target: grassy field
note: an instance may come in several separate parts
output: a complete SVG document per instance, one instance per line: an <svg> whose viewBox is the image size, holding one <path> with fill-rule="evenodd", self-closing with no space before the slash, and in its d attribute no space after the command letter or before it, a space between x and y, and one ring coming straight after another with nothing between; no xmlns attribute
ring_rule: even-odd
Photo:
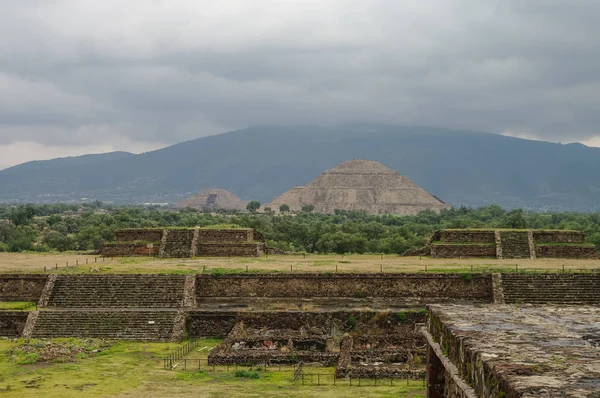
<svg viewBox="0 0 600 398"><path fill-rule="evenodd" d="M425 257L404 257L388 255L307 255L289 256L283 255L254 258L233 257L228 258L161 259L145 257L136 257L107 259L75 253L59 254L14 253L0 253L0 272L15 272L38 273L44 272L44 266L47 272L66 273L178 273L182 274L207 272L212 273L243 272L354 272L473 272L496 271L508 272L513 271L562 271L564 267L565 271L600 270L600 260L544 259L535 260L523 259L500 260L494 259L436 259Z"/></svg>
<svg viewBox="0 0 600 398"><path fill-rule="evenodd" d="M48 362L36 362L32 354L24 354L18 350L24 341L0 340L0 397L78 397L82 396L115 397L238 397L334 397L359 395L363 397L425 397L423 381L395 382L393 386L374 386L372 382L362 382L362 387L333 385L318 386L314 384L302 386L300 382L293 383L293 368L278 370L252 369L246 376L255 373L258 378L236 377L235 369L217 368L213 370L163 370L161 358L180 345L172 343L136 343L118 342L97 352L81 353L70 359L58 358ZM55 339L64 346L87 346L92 349L103 343L71 339ZM201 342L201 346L214 347L220 340L208 339ZM30 341L29 346L42 347L49 341ZM332 373L334 368L318 368L318 373ZM203 358L207 354L191 353L190 357Z"/></svg>

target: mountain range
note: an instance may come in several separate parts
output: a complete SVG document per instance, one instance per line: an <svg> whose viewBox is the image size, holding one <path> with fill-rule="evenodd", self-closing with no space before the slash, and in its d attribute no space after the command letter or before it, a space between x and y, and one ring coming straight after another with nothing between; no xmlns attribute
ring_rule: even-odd
<svg viewBox="0 0 600 398"><path fill-rule="evenodd" d="M224 188L246 200L255 199L265 203L293 187L306 184L325 170L349 159L366 159L378 161L397 171L445 202L454 205L481 206L495 204L508 208L522 208L540 210L600 211L600 148L587 147L581 144L558 144L485 133L414 126L395 126L372 124L351 124L337 127L297 126L258 126L185 142L154 151L140 154L117 152L29 162L0 171L0 202L49 202L96 199L116 203L173 203L205 188Z"/></svg>

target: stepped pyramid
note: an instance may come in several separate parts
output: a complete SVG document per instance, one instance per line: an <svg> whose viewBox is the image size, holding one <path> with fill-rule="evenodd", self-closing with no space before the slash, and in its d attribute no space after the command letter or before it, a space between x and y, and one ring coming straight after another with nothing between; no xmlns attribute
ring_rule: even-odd
<svg viewBox="0 0 600 398"><path fill-rule="evenodd" d="M367 160L352 160L344 162L325 172L305 186L293 188L266 205L274 211L279 211L280 205L287 204L292 211L299 211L305 205L314 205L316 213L332 213L337 209L343 210L364 211L370 214L389 214L412 215L424 210L433 210L437 212L451 207L433 196L402 175L378 162Z"/></svg>
<svg viewBox="0 0 600 398"><path fill-rule="evenodd" d="M176 207L181 208L191 207L192 208L214 210L220 209L233 210L238 210L242 211L246 209L247 202L243 201L235 195L228 191L223 189L214 188L210 188L202 191L197 194L183 200L176 204Z"/></svg>

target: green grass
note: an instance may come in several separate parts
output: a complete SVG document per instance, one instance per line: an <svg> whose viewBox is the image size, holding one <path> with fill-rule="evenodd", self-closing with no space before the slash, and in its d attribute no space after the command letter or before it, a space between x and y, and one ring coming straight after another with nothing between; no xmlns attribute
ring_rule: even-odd
<svg viewBox="0 0 600 398"><path fill-rule="evenodd" d="M35 310L36 306L35 302L22 302L18 301L20 302L0 302L0 310L15 310L28 311Z"/></svg>
<svg viewBox="0 0 600 398"><path fill-rule="evenodd" d="M376 387L369 381L363 381L368 387L347 386L347 380L338 380L338 386L333 386L330 380L322 380L326 385L318 386L316 377L312 383L307 379L304 387L300 381L293 383L293 368L283 368L280 372L276 368L260 369L239 368L242 372L256 373L259 377L236 377L236 370L217 367L214 373L211 369L197 370L163 370L162 358L181 345L173 343L147 343L119 342L91 357L76 358L74 362L22 364L7 355L24 341L0 340L0 397L75 397L88 396L95 397L118 396L143 397L166 396L189 397L235 397L239 396L258 397L332 397L356 395L367 397L425 397L423 381L409 382L395 381L393 387L380 385ZM315 368L306 370L312 373L332 374L334 368ZM213 346L220 341L206 338L199 346ZM63 343L86 344L76 339L60 339Z"/></svg>

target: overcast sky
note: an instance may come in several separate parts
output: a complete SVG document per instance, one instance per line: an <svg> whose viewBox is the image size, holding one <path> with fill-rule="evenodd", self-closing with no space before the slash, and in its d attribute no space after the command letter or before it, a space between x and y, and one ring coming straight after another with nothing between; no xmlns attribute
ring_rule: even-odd
<svg viewBox="0 0 600 398"><path fill-rule="evenodd" d="M163 1L119 0L0 0L0 169L29 160L116 150L142 152L177 142L258 124L335 124L356 121L463 128L561 142L578 141L600 147L600 0L585 0L167 0Z"/></svg>

